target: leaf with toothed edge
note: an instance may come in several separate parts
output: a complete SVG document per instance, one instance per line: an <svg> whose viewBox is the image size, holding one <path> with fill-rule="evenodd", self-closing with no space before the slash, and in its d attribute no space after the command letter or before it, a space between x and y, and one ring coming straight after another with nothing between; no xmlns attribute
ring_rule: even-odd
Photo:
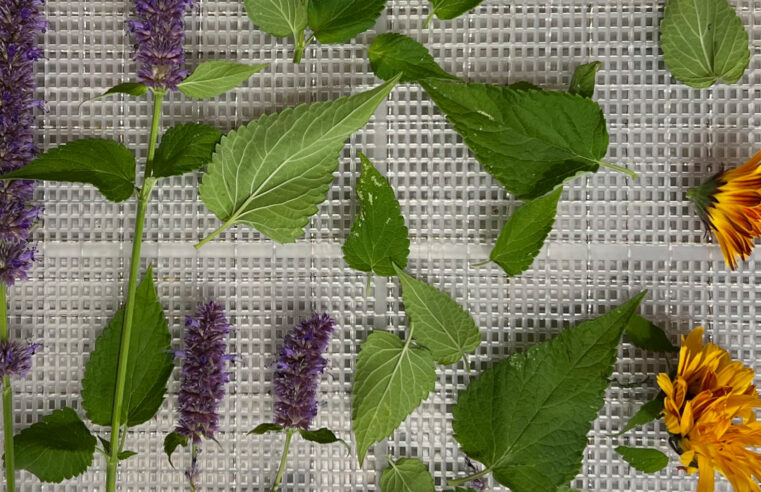
<svg viewBox="0 0 761 492"><path fill-rule="evenodd" d="M433 492L435 491L433 478L424 463L417 459L407 458L401 458L395 462L387 457L388 466L383 470L380 480L381 492Z"/></svg>

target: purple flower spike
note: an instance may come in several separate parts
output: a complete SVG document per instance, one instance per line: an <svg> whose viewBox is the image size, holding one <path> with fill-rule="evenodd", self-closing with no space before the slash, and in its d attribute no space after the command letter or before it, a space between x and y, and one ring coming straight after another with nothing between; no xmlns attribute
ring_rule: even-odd
<svg viewBox="0 0 761 492"><path fill-rule="evenodd" d="M320 376L327 365L327 360L321 355L328 346L330 337L335 328L335 321L327 314L320 315L315 313L312 318L302 321L285 339L278 361L275 365L274 390L278 401L275 404L275 422L287 428L308 429L317 413L318 405L316 395Z"/></svg>
<svg viewBox="0 0 761 492"><path fill-rule="evenodd" d="M0 341L0 378L6 376L13 376L23 378L28 373L31 368L31 357L41 345L36 343L28 344L12 341Z"/></svg>
<svg viewBox="0 0 761 492"><path fill-rule="evenodd" d="M225 393L224 384L229 381L229 374L226 370L226 362L232 359L231 355L226 354L226 337L231 329L222 306L210 301L200 306L194 317L187 317L186 324L185 350L177 355L184 357L178 403L180 418L175 432L191 439L193 444L199 444L202 437L212 439L218 428L219 415L218 408Z"/></svg>
<svg viewBox="0 0 761 492"><path fill-rule="evenodd" d="M182 69L184 58L183 42L185 38L183 20L186 10L193 4L194 0L136 0L136 18L127 23L136 40L133 57L143 65L138 71L138 78L143 84L158 90L177 90L177 85L187 76L188 71Z"/></svg>

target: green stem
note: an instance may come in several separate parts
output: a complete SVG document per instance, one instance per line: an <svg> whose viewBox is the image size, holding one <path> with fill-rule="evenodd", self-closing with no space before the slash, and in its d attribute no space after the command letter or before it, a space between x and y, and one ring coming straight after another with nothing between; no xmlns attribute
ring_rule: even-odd
<svg viewBox="0 0 761 492"><path fill-rule="evenodd" d="M128 287L123 326L121 336L112 414L111 429L111 452L107 462L106 491L112 492L116 491L116 482L117 468L119 460L118 456L120 448L120 433L123 422L121 418L123 412L124 394L127 376L127 365L128 361L132 326L134 317L137 282L139 274L140 258L147 205L155 180L151 175L151 170L156 148L163 96L163 92L155 92L153 116L143 186L138 195L138 199L128 283Z"/></svg>
<svg viewBox="0 0 761 492"><path fill-rule="evenodd" d="M638 176L637 173L628 169L624 167L602 161L596 161L601 166L606 167L613 170L624 173L628 175L635 180Z"/></svg>
<svg viewBox="0 0 761 492"><path fill-rule="evenodd" d="M15 470L13 420L12 388L9 376L4 376L2 380L3 420L5 456L4 455L6 482L6 490L10 492L15 491ZM7 288L5 283L0 283L0 338L3 342L7 341L9 337L7 307Z"/></svg>
<svg viewBox="0 0 761 492"><path fill-rule="evenodd" d="M293 62L299 64L302 60L304 51L314 38L314 33L305 39L305 31L303 30L298 33L294 33L296 43L294 55Z"/></svg>
<svg viewBox="0 0 761 492"><path fill-rule="evenodd" d="M485 260L485 261L469 265L472 267L470 268L478 268L486 265L490 263L491 263L492 260L490 259Z"/></svg>
<svg viewBox="0 0 761 492"><path fill-rule="evenodd" d="M435 11L431 11L431 12L426 19L425 23L424 24L424 28L428 28L431 20L432 20L435 14Z"/></svg>
<svg viewBox="0 0 761 492"><path fill-rule="evenodd" d="M447 481L447 486L455 486L462 485L471 481L478 479L487 475L492 472L490 468L486 468L480 472L474 474L463 478L452 480Z"/></svg>
<svg viewBox="0 0 761 492"><path fill-rule="evenodd" d="M285 470L287 458L292 438L294 433L294 429L286 429L286 439L283 452L278 471L275 481L271 490L271 492L278 492L280 484Z"/></svg>
<svg viewBox="0 0 761 492"><path fill-rule="evenodd" d="M197 489L195 481L194 474L197 468L198 449L195 444L191 444L191 472L189 476L189 486L191 492L196 492Z"/></svg>
<svg viewBox="0 0 761 492"><path fill-rule="evenodd" d="M223 224L215 230L209 235L193 246L197 249L199 249L214 239L228 228L233 225L235 220L237 220L237 216L235 216Z"/></svg>

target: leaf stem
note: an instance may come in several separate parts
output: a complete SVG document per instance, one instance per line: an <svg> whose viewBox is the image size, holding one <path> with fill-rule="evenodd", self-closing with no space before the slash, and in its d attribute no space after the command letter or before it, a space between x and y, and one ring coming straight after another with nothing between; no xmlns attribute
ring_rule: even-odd
<svg viewBox="0 0 761 492"><path fill-rule="evenodd" d="M637 179L638 176L636 172L630 170L624 167L603 161L596 161L601 166L606 167L613 170L624 173L628 175L633 179Z"/></svg>
<svg viewBox="0 0 761 492"><path fill-rule="evenodd" d="M122 418L127 372L131 333L135 309L135 301L139 271L141 250L147 205L155 180L151 175L151 168L157 141L163 96L163 92L154 92L154 108L145 170L143 187L139 193L138 198L129 275L123 327L121 335L112 413L111 428L110 455L107 461L106 492L112 492L116 491L116 477L119 458L121 426L127 422L122 422Z"/></svg>
<svg viewBox="0 0 761 492"><path fill-rule="evenodd" d="M286 429L286 440L284 446L283 455L282 455L277 475L274 482L272 487L271 492L277 492L279 488L286 465L287 459L292 438L295 431L292 429Z"/></svg>
<svg viewBox="0 0 761 492"><path fill-rule="evenodd" d="M491 468L485 468L485 469L477 473L467 476L463 478L452 480L448 480L447 483L448 486L455 486L462 485L471 481L478 479L487 475L492 472Z"/></svg>
<svg viewBox="0 0 761 492"><path fill-rule="evenodd" d="M492 262L491 258L490 258L486 260L478 263L472 264L470 265L472 269L473 268L478 268L486 265Z"/></svg>
<svg viewBox="0 0 761 492"><path fill-rule="evenodd" d="M10 492L15 491L15 469L13 421L13 414L12 389L9 376L5 375L2 380L3 420L5 456L4 455L6 482L6 490ZM9 337L7 309L7 287L5 283L0 283L0 340L6 342Z"/></svg>
<svg viewBox="0 0 761 492"><path fill-rule="evenodd" d="M424 24L424 28L428 28L431 20L432 20L435 14L435 10L432 10L431 12L426 19L425 23Z"/></svg>
<svg viewBox="0 0 761 492"><path fill-rule="evenodd" d="M234 217L224 223L210 234L206 237L194 245L195 249L199 249L214 239L228 228L233 225L234 221L238 218L234 216Z"/></svg>
<svg viewBox="0 0 761 492"><path fill-rule="evenodd" d="M302 61L303 53L307 45L311 41L311 37L306 42L304 38L305 31L303 29L298 33L294 35L296 43L294 55L293 62L297 64Z"/></svg>

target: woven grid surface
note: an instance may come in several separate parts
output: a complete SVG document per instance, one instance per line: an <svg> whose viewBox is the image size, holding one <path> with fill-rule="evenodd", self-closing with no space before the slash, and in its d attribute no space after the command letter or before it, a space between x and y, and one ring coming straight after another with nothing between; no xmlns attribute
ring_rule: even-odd
<svg viewBox="0 0 761 492"><path fill-rule="evenodd" d="M173 94L165 106L163 125L199 120L228 130L267 112L364 90L377 83L366 60L366 46L378 32L398 31L425 43L446 70L471 80L503 84L524 79L548 88L566 88L575 64L602 60L596 96L607 116L611 138L608 160L638 171L637 182L605 170L567 185L550 240L529 272L509 281L497 266L472 269L469 265L485 258L516 203L486 174L417 86L401 85L344 150L330 195L297 244L277 245L250 229L236 228L196 253L191 244L218 224L197 198L197 176L176 177L159 186L149 210L143 268L152 263L176 347L181 346L183 317L211 295L227 306L235 328L230 344L238 358L222 413L221 449L212 443L203 448L201 485L204 490L264 490L273 478L282 447L281 438L246 436L248 429L271 419L271 364L283 335L298 320L317 310L333 313L341 327L330 347L330 365L322 384L324 404L317 421L348 440L351 430L351 385L359 345L374 328L403 332L407 324L396 281L376 277L370 297L365 295L365 277L345 266L340 248L357 210L353 187L358 176L357 150L366 153L390 179L400 200L412 237L410 271L450 294L472 312L484 336L468 375L462 364L439 368L436 390L387 442L378 444L362 470L341 446L313 446L299 441L292 450L284 491L375 491L385 455L419 457L427 463L442 490L443 479L465 471L463 456L451 435L451 407L467 382L492 362L547 338L563 327L606 310L644 288L651 290L642 313L665 328L673 340L698 323L707 326L713 338L751 366L761 345L756 329L759 288L753 259L734 274L727 272L717 246L704 244L701 226L683 197L684 190L721 168L743 162L760 144L758 107L761 62L756 56L741 83L697 91L673 82L660 56L658 26L664 3L639 0L487 0L475 13L422 28L429 9L425 0L392 0L375 28L348 44L310 47L301 66L290 63L292 41L277 40L253 29L239 1L201 0L188 19L188 66L213 58L272 64L247 85L213 101L192 102ZM42 259L32 279L11 290L11 326L15 337L45 341L30 377L16 385L16 430L67 404L80 411L80 381L95 340L124 297L134 206L108 204L93 189L77 185L44 185L37 192L46 205L44 226L36 232ZM131 77L135 70L123 24L131 9L128 1L48 0L49 25L38 81L50 110L39 119L38 145L44 150L84 136L117 137L143 157L145 153L150 106L145 100L104 100L79 106L80 101ZM583 468L574 485L588 491L690 491L696 484L676 470L676 461L659 475L647 476L633 471L612 451L616 444L657 446L668 452L663 425L650 425L619 440L611 437L654 391L654 374L666 368L661 357L623 345L609 400L590 434ZM185 453L176 460L177 471L168 465L160 444L175 422L176 371L170 385L171 395L156 419L131 431L126 447L140 453L120 466L121 490L184 490ZM99 456L86 474L60 485L42 485L26 471L19 476L22 490L102 491L105 463ZM761 1L734 0L756 52L761 44ZM650 376L639 388L627 386ZM731 490L722 480L716 490Z"/></svg>

